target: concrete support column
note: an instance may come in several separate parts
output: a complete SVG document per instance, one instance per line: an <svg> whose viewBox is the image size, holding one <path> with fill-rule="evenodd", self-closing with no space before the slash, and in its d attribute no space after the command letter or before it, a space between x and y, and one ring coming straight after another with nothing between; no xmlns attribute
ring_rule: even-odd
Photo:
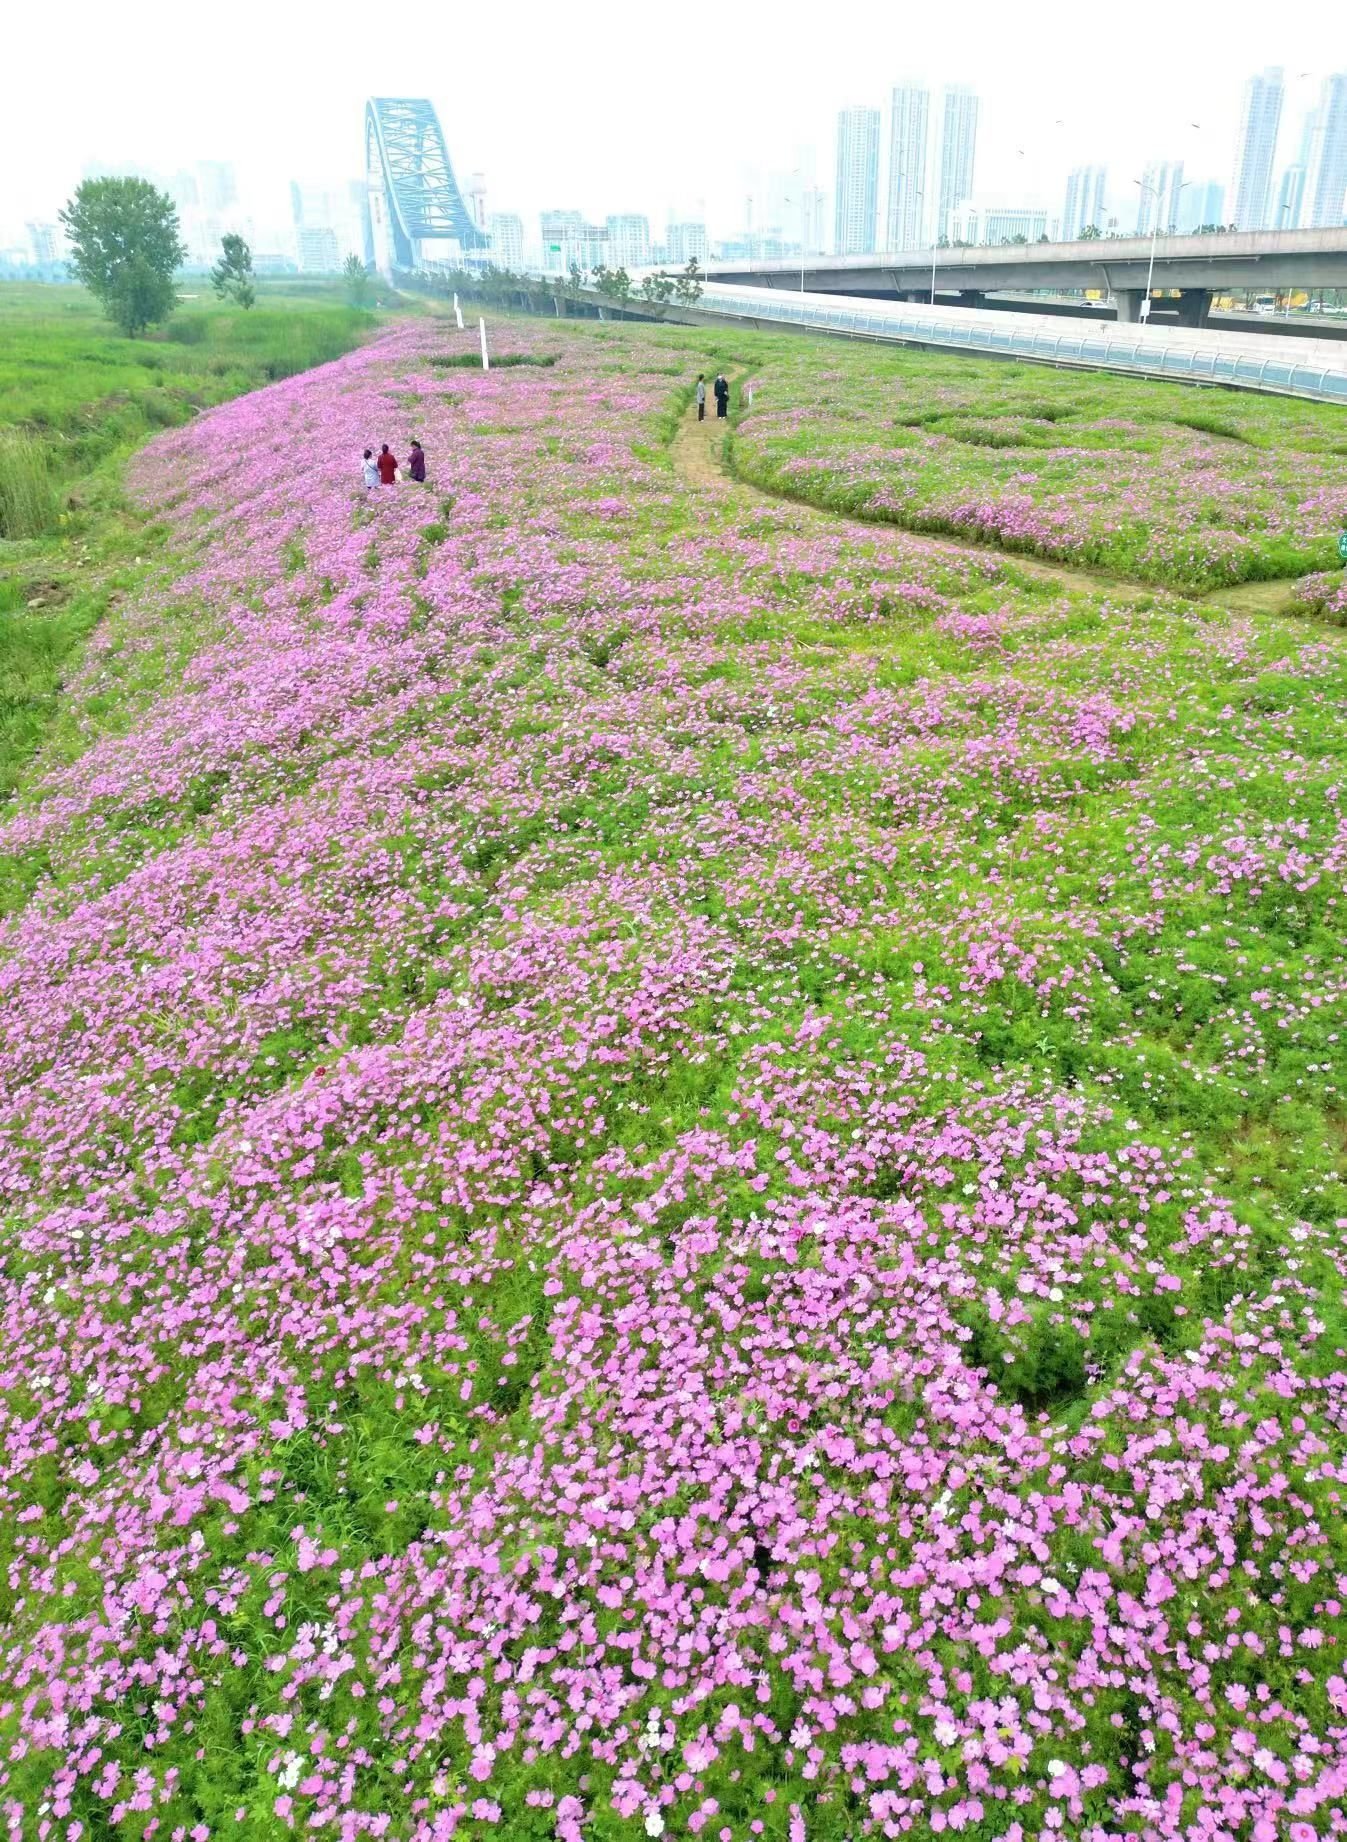
<svg viewBox="0 0 1347 1842"><path fill-rule="evenodd" d="M1138 324L1141 318L1140 307L1146 291L1142 289L1123 289L1114 291L1117 321L1121 324Z"/></svg>
<svg viewBox="0 0 1347 1842"><path fill-rule="evenodd" d="M959 294L959 300L961 305L968 308L979 309L985 307L986 297L984 291L972 289L960 289Z"/></svg>
<svg viewBox="0 0 1347 1842"><path fill-rule="evenodd" d="M1182 289L1178 303L1178 318L1181 326L1199 328L1207 324L1211 301L1211 291L1207 289Z"/></svg>

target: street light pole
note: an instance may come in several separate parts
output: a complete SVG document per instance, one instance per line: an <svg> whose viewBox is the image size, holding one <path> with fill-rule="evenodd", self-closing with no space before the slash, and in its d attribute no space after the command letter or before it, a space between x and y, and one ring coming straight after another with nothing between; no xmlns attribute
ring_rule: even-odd
<svg viewBox="0 0 1347 1842"><path fill-rule="evenodd" d="M1151 297L1159 224L1159 215L1162 194L1157 183L1140 180L1133 180L1143 193L1152 193L1154 200L1154 209L1146 288L1140 315L1143 321L1148 322L1151 310ZM1183 181L1174 193L1175 201L1194 181Z"/></svg>

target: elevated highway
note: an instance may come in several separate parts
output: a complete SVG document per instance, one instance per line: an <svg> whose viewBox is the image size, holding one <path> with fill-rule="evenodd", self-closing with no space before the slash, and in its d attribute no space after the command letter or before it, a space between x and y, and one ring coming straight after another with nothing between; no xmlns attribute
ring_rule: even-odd
<svg viewBox="0 0 1347 1842"><path fill-rule="evenodd" d="M996 294L1067 290L1100 290L1113 298L1120 323L1139 321L1153 255L1149 236L1054 243L918 249L864 256L807 258L803 266L804 292L916 302L931 298L933 264L938 295L958 294L969 306L994 305ZM1152 287L1179 291L1178 316L1182 325L1203 326L1213 294L1236 290L1347 288L1347 228L1324 229L1161 237L1155 241ZM705 273L714 282L801 292L800 261L710 263Z"/></svg>

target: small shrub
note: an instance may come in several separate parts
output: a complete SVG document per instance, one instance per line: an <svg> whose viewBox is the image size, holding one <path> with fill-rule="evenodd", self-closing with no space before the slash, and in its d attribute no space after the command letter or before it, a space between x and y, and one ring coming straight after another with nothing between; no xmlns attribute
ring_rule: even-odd
<svg viewBox="0 0 1347 1842"><path fill-rule="evenodd" d="M490 360L491 369L500 369L527 366L549 368L557 363L557 354L492 354ZM432 367L442 369L472 369L481 367L480 352L471 351L452 355L432 356L428 361Z"/></svg>

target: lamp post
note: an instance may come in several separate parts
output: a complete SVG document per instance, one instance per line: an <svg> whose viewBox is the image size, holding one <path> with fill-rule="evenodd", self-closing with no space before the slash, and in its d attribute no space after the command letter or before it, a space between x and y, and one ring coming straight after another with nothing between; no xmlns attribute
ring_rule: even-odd
<svg viewBox="0 0 1347 1842"><path fill-rule="evenodd" d="M932 252L931 273L930 304L935 305L937 253L937 243L936 228L932 226ZM924 189L914 189L912 196L921 204L924 210L925 198ZM905 174L899 177L906 178Z"/></svg>
<svg viewBox="0 0 1347 1842"><path fill-rule="evenodd" d="M1157 183L1134 179L1133 183L1144 193L1151 193L1155 199L1146 289L1140 311L1140 318L1148 323L1151 309L1151 293L1160 215L1161 190ZM1175 200L1194 182L1184 180L1174 193Z"/></svg>
<svg viewBox="0 0 1347 1842"><path fill-rule="evenodd" d="M810 205L816 202L819 194L816 186L805 183L802 172L797 168L791 173L790 178L800 181L798 198L784 194L782 202L788 205L798 203L800 207L801 236L800 293L805 294L805 277L808 239L807 230L807 215Z"/></svg>

